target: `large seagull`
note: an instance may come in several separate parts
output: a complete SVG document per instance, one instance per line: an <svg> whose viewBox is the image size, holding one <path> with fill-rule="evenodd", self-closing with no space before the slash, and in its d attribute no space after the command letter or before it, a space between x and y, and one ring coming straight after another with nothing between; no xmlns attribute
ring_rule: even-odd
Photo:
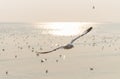
<svg viewBox="0 0 120 79"><path fill-rule="evenodd" d="M59 49L70 49L74 47L73 43L78 39L83 36L85 35L93 29L93 27L89 27L88 29L83 32L83 33L72 40L71 41L71 42L63 46L58 47L52 50L44 52L35 52L38 54L45 54L53 52Z"/></svg>

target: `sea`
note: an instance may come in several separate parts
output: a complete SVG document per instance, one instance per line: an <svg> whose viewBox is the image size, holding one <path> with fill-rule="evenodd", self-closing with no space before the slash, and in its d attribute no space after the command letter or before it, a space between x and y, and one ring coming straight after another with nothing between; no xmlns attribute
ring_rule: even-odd
<svg viewBox="0 0 120 79"><path fill-rule="evenodd" d="M39 23L0 23L0 79L120 79L120 23L106 23L84 22L41 22ZM78 39L73 43L74 47L74 48L68 50L64 49L60 49L50 53L44 54L37 54L37 52L43 52L52 50L60 46L63 46L69 43L73 39L82 34L85 30L89 28L89 27L93 27L93 28L89 33Z"/></svg>

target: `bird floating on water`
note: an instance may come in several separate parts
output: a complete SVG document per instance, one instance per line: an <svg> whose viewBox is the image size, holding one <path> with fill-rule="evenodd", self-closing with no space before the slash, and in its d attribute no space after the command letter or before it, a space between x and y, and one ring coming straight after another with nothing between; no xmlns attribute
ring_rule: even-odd
<svg viewBox="0 0 120 79"><path fill-rule="evenodd" d="M38 54L45 54L50 53L59 49L63 49L61 48L66 49L70 49L74 47L73 43L78 39L83 36L85 35L93 29L93 27L90 27L86 30L80 35L72 40L71 41L71 42L63 46L61 46L52 50L44 52L35 52Z"/></svg>

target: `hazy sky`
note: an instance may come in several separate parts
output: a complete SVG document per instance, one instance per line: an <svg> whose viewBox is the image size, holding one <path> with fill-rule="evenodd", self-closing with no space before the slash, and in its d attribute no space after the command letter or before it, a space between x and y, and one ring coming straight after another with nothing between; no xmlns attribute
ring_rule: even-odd
<svg viewBox="0 0 120 79"><path fill-rule="evenodd" d="M120 22L120 0L94 0L93 1L91 0L0 0L0 22L40 22L57 21L67 21L90 22ZM92 9L93 2L96 8L95 10Z"/></svg>

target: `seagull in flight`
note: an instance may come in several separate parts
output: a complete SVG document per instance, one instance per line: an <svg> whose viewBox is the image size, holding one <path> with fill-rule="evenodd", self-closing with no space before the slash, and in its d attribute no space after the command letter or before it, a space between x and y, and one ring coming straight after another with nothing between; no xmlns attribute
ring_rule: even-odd
<svg viewBox="0 0 120 79"><path fill-rule="evenodd" d="M71 42L63 46L61 46L52 50L44 52L35 52L38 54L45 54L53 52L59 49L70 49L74 47L73 43L78 39L83 36L85 35L93 29L93 27L89 27L88 29L83 32L83 33L72 40L71 41Z"/></svg>

